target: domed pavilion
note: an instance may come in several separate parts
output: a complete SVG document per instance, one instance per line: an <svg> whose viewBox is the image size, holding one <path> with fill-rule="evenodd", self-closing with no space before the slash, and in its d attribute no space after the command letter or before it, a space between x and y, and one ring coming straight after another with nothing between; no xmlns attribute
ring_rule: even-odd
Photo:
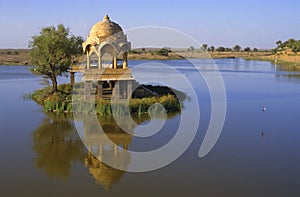
<svg viewBox="0 0 300 197"><path fill-rule="evenodd" d="M75 70L70 70L71 76L71 84L74 84L74 73L79 72L83 72L83 78L85 93L87 100L92 94L99 98L109 99L115 90L121 99L129 99L132 93L134 79L131 74L131 71L128 67L127 58L128 52L131 48L131 43L127 41L127 37L121 27L116 23L110 20L109 16L105 15L103 20L95 24L91 29L86 41L82 44L84 53L86 54L86 64L84 68Z"/></svg>

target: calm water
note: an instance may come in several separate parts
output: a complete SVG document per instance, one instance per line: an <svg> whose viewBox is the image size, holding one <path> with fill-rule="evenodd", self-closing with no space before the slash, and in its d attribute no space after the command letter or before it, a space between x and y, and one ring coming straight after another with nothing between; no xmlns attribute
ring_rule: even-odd
<svg viewBox="0 0 300 197"><path fill-rule="evenodd" d="M34 76L24 67L0 66L0 89L2 93L0 99L1 106L0 111L0 196L137 196L281 196L300 197L300 73L290 69L280 69L267 62L221 59L215 61L221 71L227 94L227 115L223 131L217 143L210 153L205 158L198 158L198 152L210 120L210 98L208 90L203 80L187 61L183 60L158 62L173 66L186 76L194 86L199 100L201 115L200 125L195 139L186 152L173 163L161 169L145 173L129 173L114 169L105 165L90 155L78 136L73 119L61 115L45 114L40 106L31 101L24 100L23 95L43 86L39 78ZM105 126L105 132L121 144L135 150L144 151L156 149L172 139L180 121L180 114L171 114L161 131L156 135L142 140L128 135L119 130L111 119L99 119ZM158 69L154 63L152 68L147 69L142 73L138 71L134 72L134 76L141 82L154 74L172 78L172 75ZM214 75L215 71L211 70L210 60L196 60L207 75ZM191 110L193 107L187 99L184 110ZM130 61L131 66L152 61ZM142 117L136 118L136 122L144 124L147 119ZM263 106L267 106L267 112L262 112ZM87 133L93 133L91 128ZM131 165L129 160L125 165ZM67 82L65 78L60 82ZM178 86L180 90L180 80Z"/></svg>

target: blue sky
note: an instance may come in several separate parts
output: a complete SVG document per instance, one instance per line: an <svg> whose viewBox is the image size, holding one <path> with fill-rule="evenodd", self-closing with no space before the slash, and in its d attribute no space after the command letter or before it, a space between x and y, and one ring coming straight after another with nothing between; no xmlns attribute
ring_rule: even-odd
<svg viewBox="0 0 300 197"><path fill-rule="evenodd" d="M136 27L154 25L176 29L185 33L191 36L201 43L206 43L210 45L231 47L235 44L239 44L244 47L273 48L277 40L285 40L289 38L293 38L300 39L300 0L238 0L208 0L204 1L200 0L187 0L183 1L167 0L153 0L149 1L139 0L92 0L80 1L74 0L70 1L58 0L0 0L0 23L1 27L0 36L0 48L27 48L30 39L32 35L36 35L42 27L61 23L69 27L73 34L81 36L85 38L88 34L90 29L97 21L101 20L105 14L109 14L112 20L120 24L125 31Z"/></svg>

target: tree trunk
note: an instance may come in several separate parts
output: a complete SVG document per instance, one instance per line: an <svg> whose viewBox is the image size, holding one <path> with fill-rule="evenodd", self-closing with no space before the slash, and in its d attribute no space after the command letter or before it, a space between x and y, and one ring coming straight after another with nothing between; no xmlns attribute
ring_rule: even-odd
<svg viewBox="0 0 300 197"><path fill-rule="evenodd" d="M58 92L57 81L56 77L52 77L54 78L51 78L53 87L53 92Z"/></svg>

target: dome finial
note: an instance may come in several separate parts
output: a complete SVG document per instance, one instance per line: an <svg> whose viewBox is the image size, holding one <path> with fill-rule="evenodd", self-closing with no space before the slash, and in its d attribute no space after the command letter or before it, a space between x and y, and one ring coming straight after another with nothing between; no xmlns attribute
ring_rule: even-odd
<svg viewBox="0 0 300 197"><path fill-rule="evenodd" d="M105 21L110 20L110 19L108 15L105 15L103 19Z"/></svg>

